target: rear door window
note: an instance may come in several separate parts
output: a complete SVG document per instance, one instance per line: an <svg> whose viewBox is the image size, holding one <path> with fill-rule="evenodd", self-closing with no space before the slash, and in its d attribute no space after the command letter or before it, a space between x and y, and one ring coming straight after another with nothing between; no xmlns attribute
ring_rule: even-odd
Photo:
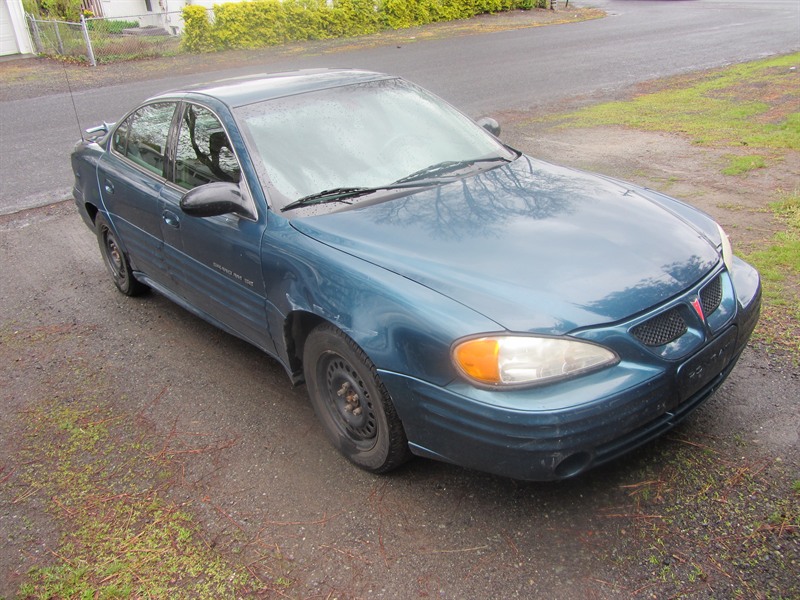
<svg viewBox="0 0 800 600"><path fill-rule="evenodd" d="M112 143L113 150L119 154L126 157L143 168L160 176L164 176L165 156L170 128L176 106L175 102L160 102L146 105L129 116L115 131Z"/></svg>

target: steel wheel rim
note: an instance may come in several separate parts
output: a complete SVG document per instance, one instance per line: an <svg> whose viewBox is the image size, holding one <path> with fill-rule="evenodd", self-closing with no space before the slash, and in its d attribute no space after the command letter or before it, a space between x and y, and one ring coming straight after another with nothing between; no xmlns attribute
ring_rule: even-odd
<svg viewBox="0 0 800 600"><path fill-rule="evenodd" d="M374 446L377 436L377 421L371 396L363 380L349 362L337 354L329 353L320 366L321 375L324 382L324 401L326 409L337 430L361 449L368 449Z"/></svg>
<svg viewBox="0 0 800 600"><path fill-rule="evenodd" d="M118 280L123 280L124 276L124 263L122 253L113 236L106 230L103 236L105 247L106 260L111 270L113 276Z"/></svg>

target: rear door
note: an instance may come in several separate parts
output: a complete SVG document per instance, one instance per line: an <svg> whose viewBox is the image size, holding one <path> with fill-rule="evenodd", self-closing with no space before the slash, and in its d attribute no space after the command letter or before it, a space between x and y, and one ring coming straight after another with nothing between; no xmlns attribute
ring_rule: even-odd
<svg viewBox="0 0 800 600"><path fill-rule="evenodd" d="M165 174L166 157L169 135L178 104L172 100L146 104L132 113L114 129L110 143L110 151L105 153L98 164L98 182L104 205L127 253L133 269L142 272L155 281L167 285L168 279L164 262L160 212L161 193L166 181Z"/></svg>

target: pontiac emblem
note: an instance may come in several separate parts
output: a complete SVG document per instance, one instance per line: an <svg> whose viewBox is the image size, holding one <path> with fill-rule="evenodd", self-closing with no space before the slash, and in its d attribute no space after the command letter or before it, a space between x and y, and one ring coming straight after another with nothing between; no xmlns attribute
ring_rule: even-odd
<svg viewBox="0 0 800 600"><path fill-rule="evenodd" d="M691 301L691 304L694 309L702 321L705 322L705 318L702 306L699 298L696 298Z"/></svg>

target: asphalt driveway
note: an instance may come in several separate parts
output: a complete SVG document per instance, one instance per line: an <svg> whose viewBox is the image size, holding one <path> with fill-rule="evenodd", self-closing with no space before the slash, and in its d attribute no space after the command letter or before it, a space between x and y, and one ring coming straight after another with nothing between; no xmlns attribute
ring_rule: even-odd
<svg viewBox="0 0 800 600"><path fill-rule="evenodd" d="M800 536L795 525L798 499L791 483L800 479L797 400L800 395L800 376L793 365L771 357L758 345L748 348L727 383L690 421L670 435L612 464L570 481L544 484L521 483L420 459L391 475L380 477L361 472L342 459L325 441L302 388L292 389L282 369L258 351L200 321L155 293L136 299L121 297L108 279L93 236L68 202L0 219L2 286L0 290L0 377L4 410L0 412L0 527L5 545L0 555L0 595L12 595L29 568L53 563L60 536L70 525L46 508L53 491L28 487L21 476L30 447L31 414L53 402L106 408L129 434L153 449L141 459L165 458L159 493L194 516L210 544L221 554L258 574L266 590L254 596L310 598L562 598L737 597L797 596ZM562 155L568 140L518 128L509 133L528 150L557 147ZM688 153L679 165L674 160L686 146L665 147L666 164L651 154L646 160L656 167L696 165L700 155ZM621 149L606 165L606 173L623 174L631 160ZM572 152L599 147L599 141L581 135ZM636 148L634 138L621 139L625 147Z"/></svg>

